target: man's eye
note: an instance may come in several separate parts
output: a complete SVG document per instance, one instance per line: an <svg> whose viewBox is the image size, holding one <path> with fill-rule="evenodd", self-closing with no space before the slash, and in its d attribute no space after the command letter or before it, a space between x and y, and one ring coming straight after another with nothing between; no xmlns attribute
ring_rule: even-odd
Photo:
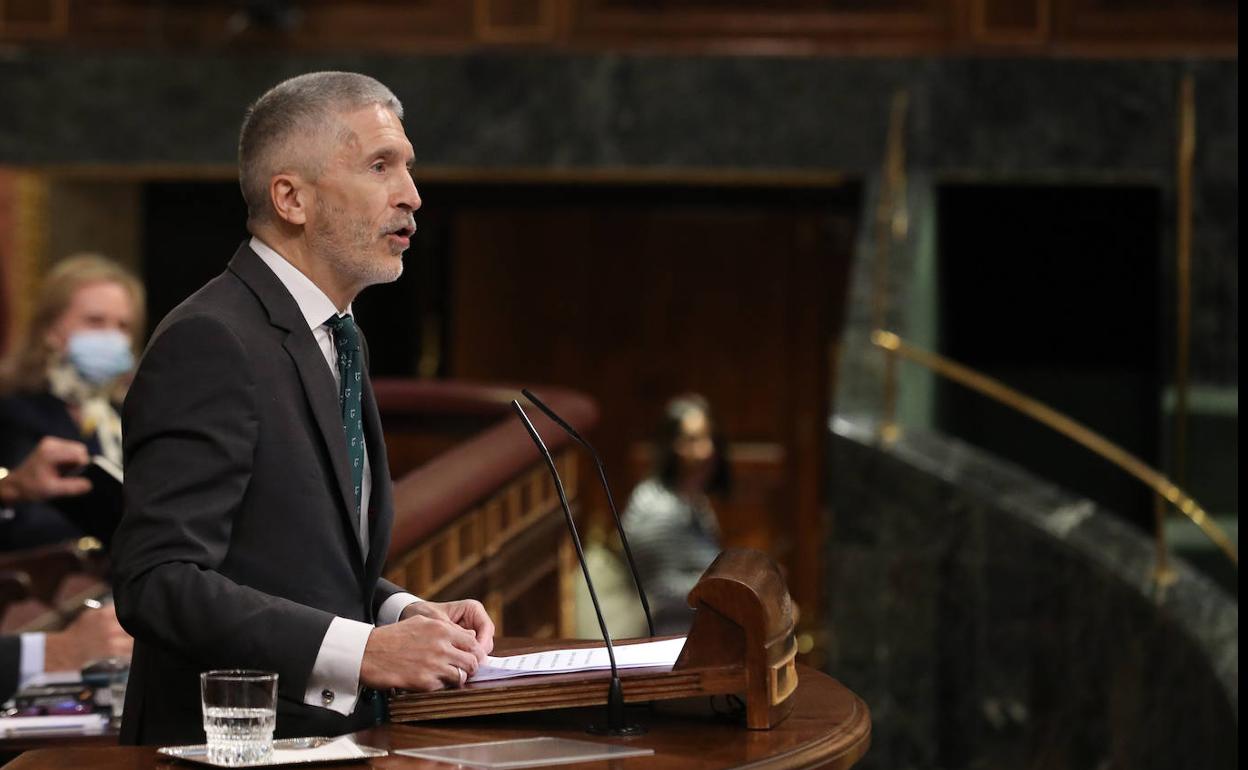
<svg viewBox="0 0 1248 770"><path fill-rule="evenodd" d="M381 172L385 170L386 166L385 161L378 161L371 166L371 170L375 172Z"/></svg>

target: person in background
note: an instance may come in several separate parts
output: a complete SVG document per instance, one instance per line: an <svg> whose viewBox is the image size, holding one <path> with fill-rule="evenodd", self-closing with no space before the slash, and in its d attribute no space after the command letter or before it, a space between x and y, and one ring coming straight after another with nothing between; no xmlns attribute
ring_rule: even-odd
<svg viewBox="0 0 1248 770"><path fill-rule="evenodd" d="M96 609L86 608L64 630L53 632L39 632L0 636L0 703L5 702L32 678L45 672L80 670L91 662L111 657L130 658L134 640L120 627L114 605L110 603Z"/></svg>
<svg viewBox="0 0 1248 770"><path fill-rule="evenodd" d="M658 635L687 632L693 616L685 597L720 551L719 527L708 495L726 493L730 486L730 476L722 439L718 436L708 402L697 394L687 394L672 399L667 405L655 447L654 473L634 489L622 518L650 606Z"/></svg>
<svg viewBox="0 0 1248 770"><path fill-rule="evenodd" d="M133 641L119 625L113 605L107 604L97 609L86 609L62 631L0 636L0 703L6 701L29 679L46 671L78 670L94 660L110 657L130 657ZM49 437L42 440L20 466L10 469L0 467L0 501L7 505L23 502L41 501L68 494L83 494L86 479L61 476L62 468L84 464L87 459L85 447L81 444Z"/></svg>
<svg viewBox="0 0 1248 770"><path fill-rule="evenodd" d="M121 266L99 255L81 254L64 259L52 268L42 284L30 322L11 354L0 365L0 467L19 463L47 436L83 443L87 455L102 455L119 467L122 463L121 424L118 409L131 375L144 319L144 291L139 281ZM91 535L107 544L121 516L119 495L92 494L88 484L78 486L78 495L65 495L54 501L29 501L0 511L0 550L15 550Z"/></svg>
<svg viewBox="0 0 1248 770"><path fill-rule="evenodd" d="M11 469L0 467L0 506L11 506L22 502L43 501L58 497L83 495L91 490L91 484L87 479L64 473L83 467L90 459L85 445L79 442L45 436L18 467Z"/></svg>

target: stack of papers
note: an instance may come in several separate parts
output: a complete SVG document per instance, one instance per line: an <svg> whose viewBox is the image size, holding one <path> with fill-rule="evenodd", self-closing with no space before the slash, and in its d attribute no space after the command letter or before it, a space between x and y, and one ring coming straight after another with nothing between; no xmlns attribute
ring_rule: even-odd
<svg viewBox="0 0 1248 770"><path fill-rule="evenodd" d="M77 715L21 716L0 718L0 737L9 738L44 734L55 735L81 735L102 733L107 726L109 719L107 715L94 713Z"/></svg>
<svg viewBox="0 0 1248 770"><path fill-rule="evenodd" d="M469 681L478 682L532 675L578 672L610 669L610 660L605 646L596 647L554 650L502 657L489 656ZM614 646L617 668L670 667L674 665L684 645L685 637L664 640Z"/></svg>

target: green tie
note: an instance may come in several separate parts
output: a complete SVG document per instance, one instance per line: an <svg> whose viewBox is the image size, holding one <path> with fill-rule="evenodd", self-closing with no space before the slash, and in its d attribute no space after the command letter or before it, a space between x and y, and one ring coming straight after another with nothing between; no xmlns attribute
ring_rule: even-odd
<svg viewBox="0 0 1248 770"><path fill-rule="evenodd" d="M360 337L351 315L335 316L325 322L331 333L337 353L337 364L340 380L339 399L351 470L356 509L360 508L364 467L365 445L362 424L361 398L362 392L362 369Z"/></svg>

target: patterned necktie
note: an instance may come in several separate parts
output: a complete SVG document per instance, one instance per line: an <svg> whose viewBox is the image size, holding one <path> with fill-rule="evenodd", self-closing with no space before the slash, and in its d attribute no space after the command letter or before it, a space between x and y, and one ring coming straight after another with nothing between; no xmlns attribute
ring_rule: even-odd
<svg viewBox="0 0 1248 770"><path fill-rule="evenodd" d="M335 315L325 322L332 335L337 355L337 364L340 382L339 397L354 491L356 510L360 510L365 448L362 420L361 398L362 392L362 355L358 330L350 314L342 316Z"/></svg>

